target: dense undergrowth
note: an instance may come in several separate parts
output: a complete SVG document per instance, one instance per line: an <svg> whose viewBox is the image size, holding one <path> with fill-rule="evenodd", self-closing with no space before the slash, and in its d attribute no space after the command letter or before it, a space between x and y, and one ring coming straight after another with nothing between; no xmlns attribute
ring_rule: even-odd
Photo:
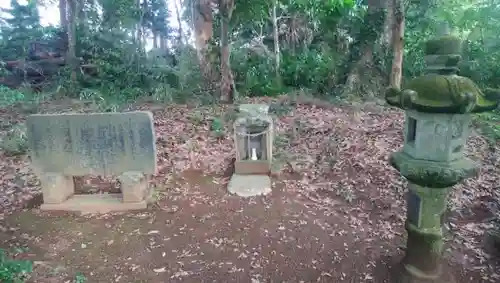
<svg viewBox="0 0 500 283"><path fill-rule="evenodd" d="M33 271L33 265L31 261L23 260L19 260L13 259L7 256L6 252L0 248L0 282L7 283L18 283L23 282L27 275Z"/></svg>

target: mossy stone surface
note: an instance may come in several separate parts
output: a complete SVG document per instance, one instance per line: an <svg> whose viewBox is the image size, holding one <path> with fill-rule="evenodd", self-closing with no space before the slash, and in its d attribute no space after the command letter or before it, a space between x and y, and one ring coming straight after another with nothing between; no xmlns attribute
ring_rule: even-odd
<svg viewBox="0 0 500 283"><path fill-rule="evenodd" d="M455 36L450 35L446 35L428 40L425 44L424 51L425 55L435 55L456 54L460 54L462 46L462 40Z"/></svg>
<svg viewBox="0 0 500 283"><path fill-rule="evenodd" d="M405 90L410 90L416 92L416 96L412 97L409 102L401 103L405 101L404 93L393 89L388 90L386 94L386 99L389 104L397 107L413 109L418 111L432 113L472 113L488 111L495 109L498 105L498 100L489 100L474 82L469 78L456 75L427 74L413 79L405 85Z"/></svg>
<svg viewBox="0 0 500 283"><path fill-rule="evenodd" d="M450 187L460 182L465 179L475 176L478 172L476 165L470 159L465 158L449 162L437 162L425 160L418 160L403 152L395 152L390 157L390 162L393 167L400 172L400 174L406 178L411 182L420 186L435 188L445 188Z"/></svg>

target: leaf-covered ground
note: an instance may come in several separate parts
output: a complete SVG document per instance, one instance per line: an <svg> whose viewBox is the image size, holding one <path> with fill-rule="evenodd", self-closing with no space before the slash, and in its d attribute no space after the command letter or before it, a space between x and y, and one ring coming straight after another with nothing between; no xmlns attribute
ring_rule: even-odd
<svg viewBox="0 0 500 283"><path fill-rule="evenodd" d="M0 240L6 246L27 246L14 256L35 260L36 270L31 282L71 282L79 271L90 282L383 282L390 279L389 269L401 259L405 242L404 220L405 216L404 194L406 183L388 163L388 155L402 146L402 111L369 104L358 106L335 106L307 99L298 100L298 105L289 104L284 96L275 100L257 99L252 102L267 100L279 114L276 120L275 168L272 194L264 197L240 198L228 194L226 189L233 155L231 124L234 112L231 106L209 106L203 107L142 105L135 108L154 111L158 157L158 173L150 183L156 188L157 201L148 211L81 216L40 212L36 207L40 204L39 183L31 171L27 156L1 157L0 201L1 221ZM455 275L457 282L499 282L498 260L483 250L483 236L498 208L500 182L499 153L489 146L485 139L473 131L467 146L469 156L480 163L480 175L454 187L449 206L452 212L448 216L446 257L449 271ZM87 178L77 180L80 186L102 192L114 190L113 179ZM1 112L3 121L23 121L24 115L10 109ZM219 137L210 128L214 119L226 123L226 135ZM67 111L65 107L57 110L52 107L50 112Z"/></svg>

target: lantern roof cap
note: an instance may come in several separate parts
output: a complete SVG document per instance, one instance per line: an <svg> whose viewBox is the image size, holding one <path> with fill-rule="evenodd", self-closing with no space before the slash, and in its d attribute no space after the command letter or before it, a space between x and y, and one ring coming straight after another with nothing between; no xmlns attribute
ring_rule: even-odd
<svg viewBox="0 0 500 283"><path fill-rule="evenodd" d="M446 33L428 40L425 44L424 50L427 69L427 74L412 79L404 85L403 90L401 90L391 87L386 91L386 100L390 105L405 109L412 109L420 112L433 113L448 113L452 114L465 113L474 113L494 110L498 107L500 100L500 90L490 89L481 90L471 79L457 75L458 69L458 65L461 59L460 53L462 40L456 36Z"/></svg>
<svg viewBox="0 0 500 283"><path fill-rule="evenodd" d="M492 89L488 89L482 90L469 78L456 75L450 75L428 74L413 79L407 83L402 91L394 88L389 88L386 94L386 100L388 104L404 109L412 109L420 112L431 113L440 113L459 114L484 112L493 110L498 107L500 99L500 90Z"/></svg>

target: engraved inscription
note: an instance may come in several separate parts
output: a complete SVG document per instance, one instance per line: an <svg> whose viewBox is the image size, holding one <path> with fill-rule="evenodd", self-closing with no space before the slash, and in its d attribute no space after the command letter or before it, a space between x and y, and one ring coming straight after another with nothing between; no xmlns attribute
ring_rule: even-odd
<svg viewBox="0 0 500 283"><path fill-rule="evenodd" d="M420 226L420 222L421 202L421 198L415 193L411 191L410 190L407 194L407 220L412 224L418 227Z"/></svg>
<svg viewBox="0 0 500 283"><path fill-rule="evenodd" d="M445 135L448 130L448 127L446 125L440 124L436 124L435 129L435 134L438 135Z"/></svg>
<svg viewBox="0 0 500 283"><path fill-rule="evenodd" d="M33 165L46 172L62 172L68 175L104 174L117 174L127 171L138 171L146 173L154 173L156 169L155 142L154 130L151 115L146 112L130 112L126 113L73 114L55 115L32 115L27 119L28 137L32 154Z"/></svg>
<svg viewBox="0 0 500 283"><path fill-rule="evenodd" d="M463 130L463 124L458 121L452 123L452 138L455 139L460 138L462 134Z"/></svg>

